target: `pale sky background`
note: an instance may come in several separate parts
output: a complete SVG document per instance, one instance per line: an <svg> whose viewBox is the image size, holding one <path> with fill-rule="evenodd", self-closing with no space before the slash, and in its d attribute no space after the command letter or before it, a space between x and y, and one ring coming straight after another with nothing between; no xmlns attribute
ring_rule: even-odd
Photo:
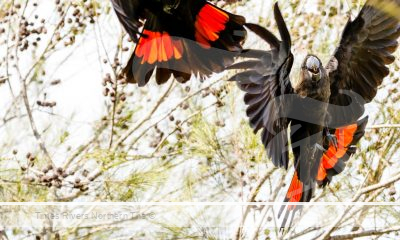
<svg viewBox="0 0 400 240"><path fill-rule="evenodd" d="M56 118L36 110L34 114L39 130L49 129L49 131L56 133L67 129L71 134L67 141L73 150L92 136L93 123L106 114L106 99L102 96L103 87L101 83L103 76L111 70L102 62L107 52L112 59L122 29L113 13L108 16L103 16L96 25L91 25L86 33L76 39L77 43L73 51L69 48L64 50L59 46L61 50L54 54L45 66L47 76L43 80L46 84L55 79L61 79L62 83L57 86L46 87L47 99L58 102L52 113L57 114ZM0 144L4 145L3 151L11 152L11 147L16 147L21 151L31 151L37 148L37 144L32 135L31 130L25 118L23 127L20 120L13 121L5 127L0 125L0 139L4 139ZM238 7L237 13L245 16L248 22L257 22L260 16L272 20L272 4L276 1L266 0L252 0L244 7ZM39 16L45 16L48 22L56 23L53 1L39 1ZM51 134L47 134L46 143L53 143L49 147L57 164L61 164L65 159L67 149L57 148L57 139L51 140ZM0 103L0 116L4 115L11 98L7 84L3 84L0 88L0 95L2 99ZM296 58L294 67L292 71L292 81L297 78L300 64L304 57L309 51L305 49L292 48ZM148 91L149 96L159 95L165 90L166 86L156 87L153 80L152 84L138 90L136 86L131 85L127 88L137 91ZM21 65L29 65L31 61L31 52L25 52L21 57ZM250 35L246 45L251 47L258 46L254 36ZM371 104L367 106L367 112L373 117L376 110ZM317 11L315 4L311 4L306 8L309 13ZM15 92L19 92L19 82L11 81ZM37 109L36 101L41 100L30 96L30 103ZM128 103L137 105L137 99L128 98ZM121 61L124 65L129 53L125 53ZM197 86L194 78L188 85ZM332 41L337 40L339 36L332 35ZM349 8L348 1L344 1L344 7ZM286 3L279 1L283 10ZM289 31L293 31L292 25L288 23ZM178 101L171 95L169 101ZM28 11L27 17L36 14ZM65 62L64 57L73 52ZM125 40L124 46L132 45ZM324 33L323 27L317 31ZM353 18L358 10L354 9ZM319 56L326 60L328 56ZM305 7L303 1L301 9ZM0 49L4 52L4 46ZM213 78L217 78L221 75L217 75ZM21 112L25 114L25 108ZM71 119L71 125L67 125ZM42 108L43 111L50 111ZM317 2L317 0L307 2ZM32 87L28 91L33 91ZM339 27L343 29L344 25ZM24 67L20 68L25 71ZM15 74L15 70L11 74Z"/></svg>
<svg viewBox="0 0 400 240"><path fill-rule="evenodd" d="M49 147L57 164L61 164L65 160L67 148L57 148L57 139L51 140L51 136L66 128L71 134L65 145L70 145L73 150L92 136L93 123L98 120L107 113L105 99L102 94L103 88L101 81L104 74L111 71L102 62L106 52L113 58L117 42L121 33L121 28L114 14L101 18L98 24L89 27L89 31L83 35L85 38L78 37L74 52L64 63L63 59L70 53L72 49L61 50L51 58L45 67L48 74L44 80L46 84L55 79L61 79L62 83L57 86L46 87L47 99L58 102L53 112L57 117L35 111L35 117L39 130L48 129L54 134L47 134L46 143L50 143ZM2 154L9 154L15 146L22 152L38 149L36 141L33 137L28 122L25 118L22 125L20 120L13 121L4 128L0 119L0 145L4 146ZM260 16L272 18L272 0L252 0L244 7L238 7L237 13L244 15L249 22L257 22ZM54 22L54 1L39 0L40 10L40 16L46 16L47 21ZM0 116L3 116L11 98L7 85L3 83L0 87ZM296 78L301 61L308 51L303 49L293 49L296 59L292 78ZM150 86L140 90L132 85L128 87L137 91L148 91L150 96L159 95L165 90L167 86L155 87L154 81ZM367 106L367 111L373 118L377 108L371 104ZM31 57L29 52L22 56L21 61L29 65ZM248 39L247 46L256 46L254 36ZM19 92L19 82L12 81L14 92ZM168 101L176 103L181 96L171 96ZM309 12L317 11L315 5L306 5ZM29 102L37 108L36 101L41 99L31 97ZM128 104L135 104L137 99L128 98ZM124 58L120 61L124 64L129 53L125 53ZM0 46L1 57L4 52L4 46ZM222 75L213 76L210 82ZM196 82L190 82L189 85L195 87ZM331 36L334 41L339 36ZM67 124L72 118L72 126ZM190 160L186 165L190 168ZM279 1L283 6L285 1ZM344 1L346 8L350 7ZM324 32L323 26L319 31ZM327 216L329 216L329 209L324 209L328 211ZM26 113L23 108L21 113ZM316 0L307 2L319 2ZM328 56L320 56L324 59ZM380 97L385 96L381 92ZM191 209L187 209L189 215ZM243 103L240 108L244 109ZM125 42L125 46L130 43Z"/></svg>
<svg viewBox="0 0 400 240"><path fill-rule="evenodd" d="M110 15L102 17L96 25L90 25L86 33L77 37L73 52L70 48L63 50L61 45L57 46L60 50L47 61L45 68L48 75L42 79L46 84L55 79L61 79L62 83L57 86L46 87L47 99L58 102L52 113L58 115L55 117L36 110L34 114L39 130L47 129L55 134L46 134L46 143L51 143L49 147L57 164L61 164L65 159L67 149L58 147L57 143L58 139L51 139L52 136L61 131L67 130L71 134L65 145L71 146L73 150L92 136L93 124L106 114L106 100L103 95L102 77L107 73L111 72L107 65L102 62L107 53L112 60L117 43L121 33L122 29L113 11ZM8 154L12 151L11 147L17 148L21 151L31 151L37 148L37 144L32 135L31 130L25 118L23 127L20 120L13 121L5 127L0 125L0 139L8 139L0 144L4 145L3 151ZM269 0L252 0L244 7L237 7L237 13L245 16L248 22L257 22L260 17L272 19L272 6L275 1ZM28 12L27 16L38 14L55 24L57 19L53 11L54 6L52 1L46 3L39 1L39 12ZM305 55L313 51L294 47L293 51L296 57L294 66L291 74L293 82L297 79L299 67ZM159 96L167 86L155 87L154 81L140 90L134 84L127 87L136 91L147 91L149 96ZM3 99L0 103L0 116L4 115L11 98L7 84L3 84L0 88L0 95ZM26 71L23 64L29 65L32 59L31 52L25 52L21 57L21 70ZM307 9L307 12L317 12L316 4L307 4L306 8L303 1L300 9ZM250 34L246 46L251 47L257 46L259 41ZM370 103L367 107L367 112L373 119L376 109ZM34 109L38 108L35 102L40 99L30 96L30 102ZM15 92L19 91L19 81L11 81ZM339 36L332 34L332 51ZM137 99L128 97L128 104L138 104ZM180 96L170 96L168 101L177 102ZM124 57L120 61L125 65L129 53L124 53ZM196 88L196 78L187 84ZM287 23L290 31L296 30L292 23ZM317 33L326 34L323 26ZM285 3L280 0L280 5L284 12ZM348 1L344 1L345 8L350 8ZM132 44L127 42L125 37L124 46L129 46ZM327 60L329 56L320 56L322 60ZM218 74L210 80L210 82L222 75ZM51 110L41 108L42 112ZM358 10L354 9L353 18ZM312 0L306 3L315 2L318 0ZM378 96L384 96L381 91ZM25 108L21 112L25 115ZM243 102L240 107L244 109ZM32 86L28 91L33 91ZM68 124L72 118L71 125ZM338 28L343 29L344 25ZM14 70L11 74L16 74ZM68 59L64 61L67 55Z"/></svg>

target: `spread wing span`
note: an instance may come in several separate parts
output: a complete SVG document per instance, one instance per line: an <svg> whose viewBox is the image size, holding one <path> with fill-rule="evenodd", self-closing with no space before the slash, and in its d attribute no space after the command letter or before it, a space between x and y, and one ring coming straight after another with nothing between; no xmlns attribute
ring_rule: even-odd
<svg viewBox="0 0 400 240"><path fill-rule="evenodd" d="M339 45L327 67L329 73L331 84L331 92L330 103L334 105L343 106L348 106L353 100L358 102L354 104L342 111L334 111L332 105L330 113L332 126L341 126L351 124L358 120L364 112L364 104L370 102L377 94L378 86L382 84L383 79L389 74L389 69L385 66L392 63L396 60L393 54L398 45L397 39L400 37L400 26L398 18L380 9L386 4L395 4L400 8L400 0L385 0L381 1L371 0L366 3L354 21L349 20L343 32L341 40ZM340 90L349 90L351 93L342 94Z"/></svg>
<svg viewBox="0 0 400 240"><path fill-rule="evenodd" d="M288 154L287 145L288 139L287 132L289 120L281 117L283 112L285 111L284 100L278 98L294 92L290 81L289 76L293 63L293 56L291 52L291 40L290 35L278 6L276 3L274 10L274 14L282 40L280 40L265 28L254 24L246 24L245 26L269 43L271 50L267 51L255 50L245 50L241 56L252 59L247 61L238 63L231 66L230 69L245 69L247 70L232 77L231 81L236 81L240 89L246 92L244 99L246 105L248 105L246 113L249 118L250 124L255 133L262 129L261 137L267 153L276 166L288 168Z"/></svg>

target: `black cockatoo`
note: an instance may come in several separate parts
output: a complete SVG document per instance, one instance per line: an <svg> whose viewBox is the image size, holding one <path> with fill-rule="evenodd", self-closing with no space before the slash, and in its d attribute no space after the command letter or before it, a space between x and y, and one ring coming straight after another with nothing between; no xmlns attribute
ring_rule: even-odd
<svg viewBox="0 0 400 240"><path fill-rule="evenodd" d="M277 3L274 8L274 14L281 38L280 40L268 30L256 24L245 24L248 28L268 43L272 47L270 51L256 50L244 50L242 56L250 59L232 65L229 69L246 69L232 78L245 93L244 100L247 106L247 115L254 132L262 131L261 135L267 154L276 166L288 168L289 153L289 145L293 151L295 171L284 202L309 202L316 185L324 186L330 182L333 176L343 171L347 160L356 150L355 146L364 133L368 118L360 119L364 113L364 104L368 103L376 96L378 87L389 73L387 66L395 61L393 54L398 45L397 39L400 35L400 25L397 18L376 5L377 1L367 1L358 15L353 21L349 20L344 29L339 45L325 68L317 56L309 54L301 66L299 83L296 87L292 86L289 76L294 61L294 56L291 51L291 38ZM288 204L281 207L278 216L286 209L281 227L286 227L288 216L292 213L290 225L295 212L302 207ZM377 4L389 3L400 5L400 0L383 0ZM290 146L288 138L290 134Z"/></svg>
<svg viewBox="0 0 400 240"><path fill-rule="evenodd" d="M233 59L242 49L242 44L246 36L246 31L243 26L245 22L244 17L229 13L204 0L111 0L114 9L121 23L133 41L137 42L135 50L122 73L130 83L138 83L140 87L147 83L155 70L157 84L163 84L173 75L180 82L188 81L193 73L204 77L216 72L224 71L225 67L233 63ZM139 30L143 24L143 31Z"/></svg>

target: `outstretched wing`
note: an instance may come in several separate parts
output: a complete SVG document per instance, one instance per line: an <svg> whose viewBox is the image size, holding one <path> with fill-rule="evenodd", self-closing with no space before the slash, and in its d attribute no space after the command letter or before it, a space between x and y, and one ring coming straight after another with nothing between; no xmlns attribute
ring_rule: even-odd
<svg viewBox="0 0 400 240"><path fill-rule="evenodd" d="M398 45L397 39L400 35L400 26L398 18L383 10L382 6L389 5L400 7L400 0L371 0L366 3L357 17L354 21L349 21L344 30L339 46L327 67L329 73L331 84L331 92L330 103L335 106L331 106L329 110L331 118L331 126L334 127L352 124L358 120L364 112L364 104L369 102L376 96L378 87L389 73L389 70L386 65L393 63L396 58L392 55ZM336 107L336 106L349 106L347 107Z"/></svg>
<svg viewBox="0 0 400 240"><path fill-rule="evenodd" d="M246 92L244 99L247 106L247 115L249 118L250 124L255 133L262 129L262 141L266 149L268 155L276 166L287 168L288 164L287 137L287 132L289 121L284 117L285 105L284 95L294 92L290 81L289 76L293 63L293 56L291 52L291 40L290 35L278 6L277 3L274 8L274 14L282 40L277 39L273 34L266 29L258 25L252 24L246 24L247 27L271 45L271 51L249 50L245 50L241 56L253 59L235 64L229 69L247 69L246 71L236 74L231 80L236 81L240 89Z"/></svg>

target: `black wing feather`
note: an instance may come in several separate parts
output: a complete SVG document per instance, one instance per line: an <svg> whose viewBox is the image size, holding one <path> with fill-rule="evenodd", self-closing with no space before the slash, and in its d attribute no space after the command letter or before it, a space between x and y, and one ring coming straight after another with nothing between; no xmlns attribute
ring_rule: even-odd
<svg viewBox="0 0 400 240"><path fill-rule="evenodd" d="M241 56L247 58L254 58L254 59L232 65L229 69L246 69L248 70L237 74L230 80L236 81L240 89L246 92L244 99L246 105L248 105L246 113L249 118L250 126L257 132L262 129L261 139L266 149L268 155L276 166L287 168L288 164L288 140L287 133L289 120L281 116L285 109L285 105L284 100L280 99L284 94L293 93L293 89L289 77L293 62L293 56L290 50L291 44L290 35L277 4L276 3L274 10L275 17L282 40L279 40L276 36L266 29L256 24L248 24L244 25L272 46L270 51L252 50L244 50Z"/></svg>
<svg viewBox="0 0 400 240"><path fill-rule="evenodd" d="M138 0L111 0L111 2L118 18L122 25L133 41L137 42L140 34L139 29L143 24L139 20L144 17L140 15L143 13L143 4Z"/></svg>
<svg viewBox="0 0 400 240"><path fill-rule="evenodd" d="M363 115L364 111L364 104L369 102L376 96L378 87L382 84L383 79L389 74L389 70L385 65L391 64L395 59L393 54L398 45L398 39L400 35L400 28L399 19L383 11L379 6L384 6L381 4L395 4L400 7L400 0L386 0L382 1L368 1L364 6L355 20L348 22L345 28L341 39L340 44L328 66L337 61L337 67L332 69L328 67L331 84L331 92L330 103L334 105L343 106L353 105L349 108L340 108L330 107L331 125L333 127L347 125L353 123ZM340 90L348 90L352 93L341 94Z"/></svg>

